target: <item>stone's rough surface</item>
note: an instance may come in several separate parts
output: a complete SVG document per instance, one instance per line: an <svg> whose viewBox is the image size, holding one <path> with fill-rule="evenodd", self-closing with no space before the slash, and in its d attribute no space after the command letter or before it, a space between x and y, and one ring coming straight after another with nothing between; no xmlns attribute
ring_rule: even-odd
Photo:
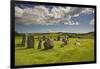
<svg viewBox="0 0 100 69"><path fill-rule="evenodd" d="M45 49L52 49L53 47L53 41L52 40L48 38L49 39L45 40L44 44L43 44Z"/></svg>
<svg viewBox="0 0 100 69"><path fill-rule="evenodd" d="M60 36L58 36L57 39L57 41L60 41Z"/></svg>
<svg viewBox="0 0 100 69"><path fill-rule="evenodd" d="M42 41L40 37L38 40L38 49L41 49L42 45Z"/></svg>
<svg viewBox="0 0 100 69"><path fill-rule="evenodd" d="M67 45L68 41L65 37L64 39L63 37L61 47L65 47L63 46Z"/></svg>
<svg viewBox="0 0 100 69"><path fill-rule="evenodd" d="M27 43L27 48L34 48L34 36L29 34L28 36Z"/></svg>
<svg viewBox="0 0 100 69"><path fill-rule="evenodd" d="M22 37L22 45L25 45L25 33Z"/></svg>
<svg viewBox="0 0 100 69"><path fill-rule="evenodd" d="M46 38L45 34L44 36L43 34L43 40L47 39Z"/></svg>
<svg viewBox="0 0 100 69"><path fill-rule="evenodd" d="M24 34L22 37L22 45L25 45L26 48L34 48L34 36L30 34Z"/></svg>

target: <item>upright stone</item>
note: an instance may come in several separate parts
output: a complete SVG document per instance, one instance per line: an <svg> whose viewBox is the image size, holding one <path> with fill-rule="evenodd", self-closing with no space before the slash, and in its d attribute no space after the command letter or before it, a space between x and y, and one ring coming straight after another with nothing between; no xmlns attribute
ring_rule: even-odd
<svg viewBox="0 0 100 69"><path fill-rule="evenodd" d="M25 45L25 34L23 34L22 37L22 45Z"/></svg>
<svg viewBox="0 0 100 69"><path fill-rule="evenodd" d="M43 43L45 49L51 49L55 46L53 46L53 42L49 37L46 41L45 39L44 45Z"/></svg>
<svg viewBox="0 0 100 69"><path fill-rule="evenodd" d="M43 34L43 40L47 39L46 38L45 34L44 36Z"/></svg>
<svg viewBox="0 0 100 69"><path fill-rule="evenodd" d="M32 34L28 34L27 41L27 48L34 48L34 36Z"/></svg>
<svg viewBox="0 0 100 69"><path fill-rule="evenodd" d="M60 41L60 36L58 36L57 39L57 41Z"/></svg>
<svg viewBox="0 0 100 69"><path fill-rule="evenodd" d="M28 42L28 34L25 34L25 47L29 46L28 45L27 40Z"/></svg>
<svg viewBox="0 0 100 69"><path fill-rule="evenodd" d="M38 40L38 49L41 49L42 45L42 41L40 37Z"/></svg>
<svg viewBox="0 0 100 69"><path fill-rule="evenodd" d="M67 45L68 42L66 38L63 38L62 41L61 47L65 47L63 46Z"/></svg>

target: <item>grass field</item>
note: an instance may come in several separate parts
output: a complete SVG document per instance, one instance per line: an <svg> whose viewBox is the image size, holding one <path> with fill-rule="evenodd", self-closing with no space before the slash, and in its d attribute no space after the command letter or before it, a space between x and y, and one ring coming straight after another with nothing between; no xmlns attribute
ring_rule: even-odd
<svg viewBox="0 0 100 69"><path fill-rule="evenodd" d="M45 50L44 52L43 48L41 49L37 49L37 43L38 45L37 41L38 42L36 38L35 41L35 48L24 48L26 47L21 45L21 41L22 37L20 37L16 36L15 39L15 63L16 67L18 65L29 65L42 64L57 63L63 63L68 62L66 63L71 62L81 62L90 61L94 61L94 41L93 39L89 39L83 38L85 39L80 39L81 45L79 46L77 46L73 43L75 43L76 38L69 38L69 41L68 46L67 44L64 48L60 48L61 42L62 41L54 41L54 47L53 49Z"/></svg>

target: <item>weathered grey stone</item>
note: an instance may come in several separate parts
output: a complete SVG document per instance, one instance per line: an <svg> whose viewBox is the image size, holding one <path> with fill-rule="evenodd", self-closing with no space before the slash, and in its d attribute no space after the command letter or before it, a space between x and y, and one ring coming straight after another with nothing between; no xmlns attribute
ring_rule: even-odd
<svg viewBox="0 0 100 69"><path fill-rule="evenodd" d="M67 45L68 41L65 37L64 39L63 37L61 47L65 47L63 46Z"/></svg>
<svg viewBox="0 0 100 69"><path fill-rule="evenodd" d="M38 49L41 49L42 45L42 39L40 37L38 40Z"/></svg>
<svg viewBox="0 0 100 69"><path fill-rule="evenodd" d="M22 37L22 45L25 45L25 34L23 34Z"/></svg>
<svg viewBox="0 0 100 69"><path fill-rule="evenodd" d="M22 37L22 44L27 48L34 48L34 36L31 34L24 34Z"/></svg>
<svg viewBox="0 0 100 69"><path fill-rule="evenodd" d="M34 36L30 34L28 34L27 39L27 48L34 48Z"/></svg>
<svg viewBox="0 0 100 69"><path fill-rule="evenodd" d="M45 49L51 49L55 46L53 46L53 41L52 40L48 38L49 39L45 40L44 44L43 44Z"/></svg>
<svg viewBox="0 0 100 69"><path fill-rule="evenodd" d="M45 34L44 36L43 34L43 40L47 39L46 38Z"/></svg>
<svg viewBox="0 0 100 69"><path fill-rule="evenodd" d="M57 41L60 41L60 36L58 36L57 39Z"/></svg>

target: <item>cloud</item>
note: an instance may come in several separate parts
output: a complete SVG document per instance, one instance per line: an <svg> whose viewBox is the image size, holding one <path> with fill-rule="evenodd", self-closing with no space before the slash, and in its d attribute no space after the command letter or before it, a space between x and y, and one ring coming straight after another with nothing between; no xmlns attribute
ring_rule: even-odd
<svg viewBox="0 0 100 69"><path fill-rule="evenodd" d="M95 12L96 11L92 8L84 8L86 9L81 12L83 13L90 14Z"/></svg>
<svg viewBox="0 0 100 69"><path fill-rule="evenodd" d="M16 10L15 15L17 17L16 20L16 22L18 22L26 24L37 24L46 23L46 18L47 20L46 16L48 16L48 9L43 6L36 6L33 8L29 8L19 9L21 10L14 8L16 9L15 12ZM16 12L19 11L20 13L20 10L23 12L19 18L19 16L20 14Z"/></svg>
<svg viewBox="0 0 100 69"><path fill-rule="evenodd" d="M22 11L24 10L16 6L15 9L15 16L18 17L22 17L24 11Z"/></svg>
<svg viewBox="0 0 100 69"><path fill-rule="evenodd" d="M71 7L68 13L69 15L74 16L79 16L81 13L83 9L84 11L84 8L75 7Z"/></svg>
<svg viewBox="0 0 100 69"><path fill-rule="evenodd" d="M68 21L63 24L68 25L79 25L79 22L71 20Z"/></svg>
<svg viewBox="0 0 100 69"><path fill-rule="evenodd" d="M72 7L71 9L70 7L69 15L76 17L80 15L81 14L89 14L94 13L94 9L92 8L86 8L76 7Z"/></svg>
<svg viewBox="0 0 100 69"><path fill-rule="evenodd" d="M92 19L89 24L92 25L94 25L95 21L94 23L94 19Z"/></svg>
<svg viewBox="0 0 100 69"><path fill-rule="evenodd" d="M74 21L70 18L75 17L76 17L83 13L84 14L89 14L94 13L94 10L90 8L86 8L72 7L66 7L56 6L52 6L52 8L47 8L46 6L40 5L41 6L27 7L26 8L24 7L23 9L18 7L19 6L15 6L15 23L19 23L27 25L32 24L39 24L46 25L50 25L58 23L62 23L65 24L63 23L71 25L72 23L72 25L76 24L79 25L79 23L78 22L74 23Z"/></svg>

